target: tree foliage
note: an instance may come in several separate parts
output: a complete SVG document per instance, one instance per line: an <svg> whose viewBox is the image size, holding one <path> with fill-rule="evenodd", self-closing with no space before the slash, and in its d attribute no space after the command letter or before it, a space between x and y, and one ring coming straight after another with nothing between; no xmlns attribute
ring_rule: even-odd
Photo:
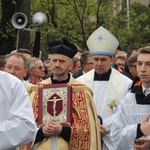
<svg viewBox="0 0 150 150"><path fill-rule="evenodd" d="M62 38L66 38L70 41L74 43L81 49L84 51L87 51L86 42L90 34L97 28L101 25L110 30L119 40L122 47L126 46L130 47L135 46L139 47L150 43L150 30L149 26L150 18L150 11L148 7L144 6L139 3L134 3L130 5L130 29L127 29L127 19L128 21L126 10L122 11L116 15L112 15L117 8L112 7L114 2L111 0L51 0L30 0L30 13L31 19L35 12L42 12L46 14L48 19L48 23L45 27L41 29L41 49L45 55L48 53L48 44L53 41ZM13 30L10 24L10 15L6 21L6 23L2 22L1 25L1 30L2 36L0 36L0 40L6 35L14 40L16 38L14 33L9 32ZM30 42L31 48L34 43L35 34L32 31L30 34ZM1 20L6 17L4 13L1 13ZM15 8L16 3L12 4ZM121 5L119 2L116 7ZM0 0L4 2L8 0ZM14 0L10 2L18 2ZM9 22L9 26L5 25ZM2 45L6 45L5 41ZM2 5L2 10L5 9Z"/></svg>
<svg viewBox="0 0 150 150"><path fill-rule="evenodd" d="M130 17L129 24L130 22L130 27L128 30L127 25L128 21L127 16L127 12L120 13L116 16L114 18L112 23L113 25L111 28L113 33L117 36L122 46L122 47L127 46L130 48L133 47L141 47L150 44L150 23L149 25L150 19L150 9L147 7L139 3L132 3L130 6L130 11L129 15Z"/></svg>
<svg viewBox="0 0 150 150"><path fill-rule="evenodd" d="M103 1L100 0L96 1L90 0L51 0L53 1L43 0L43 1L32 0L32 12L35 11L42 11L42 9L47 16L48 16L48 20L49 22L45 29L42 29L42 38L41 42L43 42L43 45L48 45L48 43L59 39L64 37L74 43L78 46L84 51L87 50L86 43L86 41L88 37L94 30L100 26L105 22L111 17L110 12L110 4L111 0L107 0ZM39 1L40 3L42 2L42 5L39 5Z"/></svg>

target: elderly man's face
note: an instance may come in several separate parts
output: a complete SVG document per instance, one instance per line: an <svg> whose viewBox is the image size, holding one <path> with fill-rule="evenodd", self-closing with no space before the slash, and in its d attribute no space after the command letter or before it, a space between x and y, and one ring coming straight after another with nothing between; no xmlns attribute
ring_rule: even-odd
<svg viewBox="0 0 150 150"><path fill-rule="evenodd" d="M112 58L108 56L99 55L95 55L93 56L94 68L97 74L102 75L107 72L110 68L111 66Z"/></svg>
<svg viewBox="0 0 150 150"><path fill-rule="evenodd" d="M60 54L53 54L53 56L51 60L51 65L53 66L51 66L53 77L54 75L55 79L62 79L62 80L66 78L68 76L68 72L71 68L72 70L73 63L70 58Z"/></svg>
<svg viewBox="0 0 150 150"><path fill-rule="evenodd" d="M11 56L12 57L8 58L4 71L5 71L15 76L21 80L25 79L23 78L26 77L28 70L26 69L25 68L23 59L21 57Z"/></svg>

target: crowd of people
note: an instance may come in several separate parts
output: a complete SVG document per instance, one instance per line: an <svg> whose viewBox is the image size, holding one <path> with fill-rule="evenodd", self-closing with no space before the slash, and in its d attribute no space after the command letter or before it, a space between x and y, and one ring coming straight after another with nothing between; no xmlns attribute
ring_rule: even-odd
<svg viewBox="0 0 150 150"><path fill-rule="evenodd" d="M150 149L150 124L149 120L150 116L150 46L129 49L127 52L122 51L118 39L109 31L105 28L101 26L92 33L87 40L87 46L89 51L83 52L77 46L66 39L60 39L49 44L49 54L46 60L39 58L32 57L32 51L22 48L0 57L0 74L1 78L0 83L0 104L2 114L0 117L0 150L12 149L25 150L101 150L146 150ZM70 89L66 92L66 86ZM67 112L65 117L65 112Z"/></svg>

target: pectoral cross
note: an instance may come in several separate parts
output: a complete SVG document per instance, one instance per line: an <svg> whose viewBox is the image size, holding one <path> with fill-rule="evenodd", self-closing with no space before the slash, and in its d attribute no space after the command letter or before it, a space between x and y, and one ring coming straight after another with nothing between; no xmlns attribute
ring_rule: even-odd
<svg viewBox="0 0 150 150"><path fill-rule="evenodd" d="M50 99L47 101L52 101L53 103L53 116L56 117L56 113L57 113L56 109L56 105L57 101L63 100L61 99L56 99L57 97L52 98L54 99Z"/></svg>

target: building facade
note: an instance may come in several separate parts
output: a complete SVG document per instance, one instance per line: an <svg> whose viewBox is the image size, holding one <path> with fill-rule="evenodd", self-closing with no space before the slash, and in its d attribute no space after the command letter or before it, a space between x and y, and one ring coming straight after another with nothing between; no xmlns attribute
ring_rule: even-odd
<svg viewBox="0 0 150 150"><path fill-rule="evenodd" d="M130 0L130 3L135 2L141 3L147 6L150 4L150 0Z"/></svg>

